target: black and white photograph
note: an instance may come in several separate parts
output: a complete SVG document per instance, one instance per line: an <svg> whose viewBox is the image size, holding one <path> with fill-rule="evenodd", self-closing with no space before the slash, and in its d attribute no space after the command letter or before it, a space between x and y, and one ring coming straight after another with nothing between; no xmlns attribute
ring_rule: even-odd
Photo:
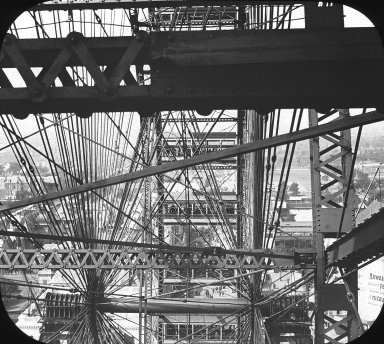
<svg viewBox="0 0 384 344"><path fill-rule="evenodd" d="M362 341L384 324L378 320L384 301L384 50L379 31L368 16L347 4L316 1L182 0L52 0L26 7L4 28L0 52L0 302L2 309L1 327L23 339L6 339L10 343L85 344L337 344Z"/></svg>

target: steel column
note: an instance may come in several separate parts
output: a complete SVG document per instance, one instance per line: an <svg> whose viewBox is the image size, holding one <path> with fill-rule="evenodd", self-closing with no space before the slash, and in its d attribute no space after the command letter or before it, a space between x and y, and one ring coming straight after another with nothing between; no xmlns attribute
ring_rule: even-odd
<svg viewBox="0 0 384 344"><path fill-rule="evenodd" d="M157 216L157 221L159 242L163 242L164 238L164 220L163 203L165 198L164 191L164 181L163 174L159 174L157 177L157 193L158 201L160 205L158 208L156 218ZM155 148L156 152L156 161L157 165L162 165L162 150L163 146L161 138L163 127L162 118L161 113L157 113L155 117L155 122L156 140L157 144ZM163 293L164 285L164 279L165 269L156 269L157 283L157 294L160 295ZM163 344L163 324L161 318L157 316L157 325L156 327L158 332L156 336L158 344Z"/></svg>
<svg viewBox="0 0 384 344"><path fill-rule="evenodd" d="M237 238L237 248L243 248L244 242L243 223L242 214L244 206L244 167L244 155L239 155L237 158L237 185L236 189L237 203L237 220L236 224L237 232L236 238ZM242 145L244 142L244 117L245 111L240 110L238 111L237 128L237 145Z"/></svg>
<svg viewBox="0 0 384 344"><path fill-rule="evenodd" d="M251 236L250 234L253 249L262 247L263 241L263 236L264 224L262 221L264 217L263 214L263 206L264 174L265 169L264 164L264 149L250 154L250 169L248 177L251 206L252 224L250 228ZM264 116L253 110L247 111L247 123L249 136L249 140L255 142L260 141L264 139ZM257 299L260 295L260 275L256 275L252 277L253 294L253 298ZM251 339L251 343L257 343L257 332L255 326L252 326ZM252 308L251 319L252 324L256 324L255 315L255 310Z"/></svg>
<svg viewBox="0 0 384 344"><path fill-rule="evenodd" d="M320 223L317 221L320 215L319 213L321 205L321 183L320 172L315 170L315 164L320 161L320 153L319 138L317 137L310 140L310 165L311 171L312 199L313 229L314 240L316 252L315 289L316 292L315 297L315 331L314 335L315 337L314 344L324 344L324 312L322 296L323 297L322 289L325 282L326 274L324 255L324 237L319 228ZM317 111L309 109L309 127L318 125Z"/></svg>
<svg viewBox="0 0 384 344"><path fill-rule="evenodd" d="M329 318L325 314L331 305L325 306L325 297L332 298L332 287L326 284L327 273L326 266L326 259L324 251L324 239L336 236L342 216L343 204L345 208L345 214L342 229L343 233L350 231L354 228L353 197L353 191L348 193L348 199L344 199L348 188L352 189L352 185L348 185L349 177L351 172L352 160L351 138L350 129L339 132L310 139L312 198L314 240L317 253L316 264L315 289L316 304L315 315L315 344L322 344L340 340L331 337L330 329L325 328L325 319ZM337 115L337 119L347 120L350 116L348 110L332 110L322 115L311 109L309 113L309 126L316 126L324 119ZM349 325L348 336L350 340L357 338L358 314L349 308L347 317L345 318ZM350 291L357 296L356 274L349 277ZM321 175L327 176L327 182L322 182Z"/></svg>

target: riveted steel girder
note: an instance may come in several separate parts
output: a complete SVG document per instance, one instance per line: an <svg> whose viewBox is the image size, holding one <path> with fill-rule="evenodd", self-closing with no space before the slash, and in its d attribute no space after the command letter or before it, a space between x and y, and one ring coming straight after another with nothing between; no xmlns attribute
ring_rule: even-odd
<svg viewBox="0 0 384 344"><path fill-rule="evenodd" d="M93 269L178 269L259 269L291 269L314 268L312 262L313 252L286 250L259 250L259 252L239 252L239 254L228 254L224 252L220 254L209 252L189 252L177 251L171 252L166 249L162 251L152 251L120 249L59 249L55 250L37 249L7 249L0 251L0 268L7 269L11 268L18 269ZM263 257L270 257L272 261L268 264L264 263ZM310 261L305 261L306 257L310 257Z"/></svg>
<svg viewBox="0 0 384 344"><path fill-rule="evenodd" d="M161 110L196 109L202 106L209 108L250 108L263 109L305 107L309 108L362 107L381 107L383 103L381 85L384 74L384 54L379 36L373 28L326 28L313 30L266 31L168 32L151 32L148 39L129 37L85 38L75 33L61 39L18 39L8 35L2 46L0 61L0 68L17 68L26 83L26 87L10 87L9 81L3 72L0 80L1 113L78 112L86 107L88 112L111 111L139 111L149 114ZM95 86L60 85L54 82L66 67L84 66L95 81ZM150 64L150 84L138 85L130 75L129 66ZM42 77L49 83L40 82L31 71L31 67L43 67ZM113 66L119 66L118 79L101 70L106 66L109 70ZM141 41L140 47L134 42ZM124 78L125 84L119 83Z"/></svg>
<svg viewBox="0 0 384 344"><path fill-rule="evenodd" d="M354 229L336 241L326 249L327 255L327 261L329 266L349 267L382 254L384 250L384 234L383 230L384 226L384 212L380 211Z"/></svg>

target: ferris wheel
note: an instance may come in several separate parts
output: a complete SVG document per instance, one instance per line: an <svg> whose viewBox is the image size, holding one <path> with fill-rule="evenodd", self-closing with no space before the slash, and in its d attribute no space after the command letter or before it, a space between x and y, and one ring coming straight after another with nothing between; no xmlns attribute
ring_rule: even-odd
<svg viewBox="0 0 384 344"><path fill-rule="evenodd" d="M352 174L358 142L352 155L351 127L382 120L376 112L363 110L363 115L351 116L346 109L307 110L303 107L273 110L262 106L257 110L220 110L202 103L187 111L178 102L175 110L165 111L143 100L147 86L162 87L162 92L171 98L183 87L181 101L188 102L201 85L209 97L217 93L217 80L231 81L234 73L218 66L220 78L209 72L205 85L197 84L193 76L199 74L199 54L211 53L214 63L220 54L220 42L226 31L286 31L303 28L308 10L302 3L221 4L217 1L192 5L182 1L81 1L61 2L53 1L36 6L25 12L9 29L4 44L4 64L13 63L17 70L1 70L0 88L26 86L34 104L44 103L48 93L64 87L80 105L73 105L58 97L47 109L65 108L69 111L32 111L16 103L17 111L0 117L4 138L0 143L0 150L15 162L12 168L21 178L0 205L0 222L3 245L0 254L2 297L9 314L32 313L38 320L35 338L47 343L222 343L313 343L316 287L325 279L332 285L356 273L359 263L377 258L364 246L357 252L349 252L349 261L337 275L334 268L342 261L331 249L327 277L314 273L325 260L318 253L319 239L285 233L281 225L294 217L289 211L285 198L297 141L307 139L311 142L311 167L315 172L317 160L322 167L311 175L315 223L341 211L341 224L333 238L346 233L345 224L352 226ZM198 57L189 57L183 52L186 35L176 43L173 34L207 31L208 42L203 48L192 46ZM364 331L353 299L347 311L336 320L327 315L316 321L333 323L327 333L345 321ZM186 67L190 82L186 87L181 86L182 65L181 60L194 65ZM110 112L87 96L93 92L112 105ZM127 106L125 96L139 100L136 111L119 111ZM276 237L290 238L291 246L278 247ZM349 330L335 338L354 337ZM11 176L10 165L4 167L5 175ZM348 296L355 286L346 284ZM150 46L152 50L149 58L144 51ZM37 66L29 69L27 58ZM246 42L254 41L254 36L246 36ZM176 58L168 60L173 48ZM165 40L170 47L160 50ZM274 142L282 136L285 144ZM174 86L164 82L174 78ZM231 93L242 92L234 86ZM217 39L210 48L209 39ZM127 94L118 91L124 85ZM321 208L333 208L327 213Z"/></svg>

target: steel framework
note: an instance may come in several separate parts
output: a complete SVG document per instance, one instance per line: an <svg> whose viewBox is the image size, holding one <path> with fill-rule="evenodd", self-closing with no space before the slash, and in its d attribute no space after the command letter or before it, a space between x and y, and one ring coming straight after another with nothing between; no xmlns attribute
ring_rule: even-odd
<svg viewBox="0 0 384 344"><path fill-rule="evenodd" d="M221 108L256 107L262 112L278 108L305 107L309 108L362 107L367 104L382 107L382 98L379 89L384 70L382 64L383 54L380 40L374 29L368 28L328 28L322 31L314 30L303 31L289 30L282 34L272 30L238 30L229 35L225 32L153 32L149 35L140 30L135 37L123 37L95 38L85 37L80 33L72 32L65 38L55 38L36 41L32 39L18 39L9 33L5 38L0 59L4 68L17 68L27 87L14 88L4 73L0 77L2 113L15 113L19 116L27 115L23 106L28 106L28 113L47 112L75 112L86 105L88 114L99 111L138 111L148 115L160 110L171 110L200 109L202 105L209 109ZM65 67L84 66L93 81L93 85L75 85ZM131 65L151 64L150 79L147 83L139 86L129 70ZM38 67L43 69L36 77L30 69ZM252 75L257 75L263 83L252 83ZM280 79L280 83L271 82L277 73ZM237 64L236 69L227 67ZM319 82L312 83L313 78ZM361 84L367 85L363 90Z"/></svg>
<svg viewBox="0 0 384 344"><path fill-rule="evenodd" d="M13 152L33 196L0 204L0 233L8 246L0 250L0 270L7 271L0 283L44 290L40 297L27 297L43 315L42 339L49 343L65 338L71 343L130 342L141 343L283 343L339 343L356 338L364 332L357 308L357 272L363 261L375 259L383 254L382 212L355 229L353 173L362 126L384 120L381 86L384 74L384 56L380 39L373 28L344 28L342 6L325 3L224 1L104 1L47 2L31 9L28 14L37 36L28 38L20 21L12 25L0 50L0 124L8 143L0 149ZM275 240L283 218L283 205L296 144L306 139L310 142L311 181L314 248L308 249L277 249ZM302 272L301 278L278 290L265 294L267 271ZM62 286L45 285L32 279L49 268ZM44 160L54 180L45 182L37 157ZM33 133L24 130L16 119L27 118L37 127ZM234 292L230 299L220 290L219 298L210 298L209 287L216 292L223 287ZM286 111L292 116L288 133L281 130ZM219 315L202 326L199 314ZM351 128L359 127L356 145L352 147ZM365 108L361 115L350 116L348 108ZM273 197L272 186L280 169L277 193ZM224 191L226 181L233 179L233 191ZM303 108L308 109L308 126L303 125ZM334 319L328 310L342 311L342 317ZM25 283L11 277L22 271ZM127 329L127 321L137 327L137 334ZM337 240L325 250L326 238ZM276 149L283 146L282 164ZM59 22L67 15L68 28ZM201 290L206 290L206 299L199 299ZM338 284L330 278L338 271ZM133 296L125 290L138 287ZM173 312L181 319L168 320ZM316 297L314 307L309 300L312 294ZM139 314L137 318L128 318L127 313ZM4 299L18 296L5 293ZM304 25L295 29L296 20ZM38 136L39 143L28 140ZM313 339L309 329L314 325Z"/></svg>

